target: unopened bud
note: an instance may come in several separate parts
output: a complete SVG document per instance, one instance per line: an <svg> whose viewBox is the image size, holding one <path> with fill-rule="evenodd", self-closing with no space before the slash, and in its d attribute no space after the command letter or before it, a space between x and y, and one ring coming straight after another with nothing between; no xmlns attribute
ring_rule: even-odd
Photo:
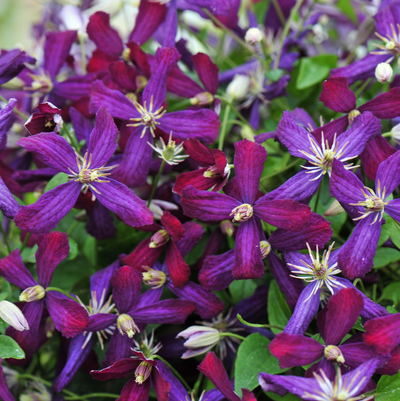
<svg viewBox="0 0 400 401"><path fill-rule="evenodd" d="M187 329L181 332L177 336L177 338L182 338L186 340L184 346L189 349L183 354L182 359L186 359L194 356L202 354L210 350L214 346L219 343L220 339L220 334L218 330L214 328L210 327L202 326L192 326Z"/></svg>
<svg viewBox="0 0 400 401"><path fill-rule="evenodd" d="M324 350L324 354L325 358L331 361L335 361L339 363L343 363L346 361L345 360L341 351L338 347L333 345L328 345L330 346L326 346Z"/></svg>
<svg viewBox="0 0 400 401"><path fill-rule="evenodd" d="M161 287L165 284L166 280L166 274L162 271L157 270L153 269L150 267L146 266L142 266L142 268L146 270L146 271L142 273L143 281L146 285L150 286L154 289L160 288Z"/></svg>
<svg viewBox="0 0 400 401"><path fill-rule="evenodd" d="M335 199L332 203L328 209L324 214L324 216L335 216L345 212L345 211L338 201Z"/></svg>
<svg viewBox="0 0 400 401"><path fill-rule="evenodd" d="M121 335L125 335L125 334L130 338L131 338L137 333L135 332L140 332L139 328L137 326L132 318L132 317L127 314L122 314L118 316L117 323L117 327Z"/></svg>
<svg viewBox="0 0 400 401"><path fill-rule="evenodd" d="M254 45L257 43L261 42L263 38L263 35L260 29L255 27L253 28L248 29L245 35L245 41L250 44Z"/></svg>
<svg viewBox="0 0 400 401"><path fill-rule="evenodd" d="M45 294L45 290L42 286L38 285L35 285L37 286L30 287L26 289L20 294L19 299L22 302L33 302L41 299L44 298Z"/></svg>
<svg viewBox="0 0 400 401"><path fill-rule="evenodd" d="M355 109L349 112L348 116L349 125L353 125L351 124L353 123L355 118L359 115L362 114L357 110Z"/></svg>
<svg viewBox="0 0 400 401"><path fill-rule="evenodd" d="M194 97L190 99L191 104L200 106L207 105L211 104L214 100L214 96L209 92L201 92Z"/></svg>
<svg viewBox="0 0 400 401"><path fill-rule="evenodd" d="M253 207L249 204L243 204L233 209L230 215L230 216L234 216L232 222L244 222L250 219L253 215Z"/></svg>
<svg viewBox="0 0 400 401"><path fill-rule="evenodd" d="M158 231L151 237L151 240L149 246L151 248L156 248L164 245L170 240L170 236L168 232L166 230L162 229Z"/></svg>
<svg viewBox="0 0 400 401"><path fill-rule="evenodd" d="M260 241L260 248L262 256L262 259L265 259L271 251L272 248L271 247L270 243L267 241Z"/></svg>
<svg viewBox="0 0 400 401"><path fill-rule="evenodd" d="M150 376L152 369L153 366L148 362L146 361L142 361L138 366L135 371L135 378L136 383L140 384L140 385L144 383Z"/></svg>
<svg viewBox="0 0 400 401"><path fill-rule="evenodd" d="M29 330L29 325L25 317L22 312L17 306L10 302L4 300L0 302L0 317L8 324L18 331Z"/></svg>
<svg viewBox="0 0 400 401"><path fill-rule="evenodd" d="M375 71L375 76L379 83L386 83L391 81L393 74L393 70L389 63L379 63L376 68Z"/></svg>
<svg viewBox="0 0 400 401"><path fill-rule="evenodd" d="M245 75L243 75L237 74L229 84L226 91L229 98L232 99L237 99L239 100L243 98L247 95L249 88L250 84L250 80L249 76Z"/></svg>
<svg viewBox="0 0 400 401"><path fill-rule="evenodd" d="M230 237L232 237L232 236L234 232L234 227L231 221L229 220L222 220L220 224L221 231L226 235Z"/></svg>

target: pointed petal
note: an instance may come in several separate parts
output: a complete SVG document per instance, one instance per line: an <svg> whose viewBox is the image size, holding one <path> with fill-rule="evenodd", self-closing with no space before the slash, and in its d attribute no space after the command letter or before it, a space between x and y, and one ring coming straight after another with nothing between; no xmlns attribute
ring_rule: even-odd
<svg viewBox="0 0 400 401"><path fill-rule="evenodd" d="M396 118L400 113L400 88L395 87L390 90L390 91L378 96L374 99L366 103L358 108L359 112L367 111L371 112L380 119L389 119Z"/></svg>
<svg viewBox="0 0 400 401"><path fill-rule="evenodd" d="M152 370L151 378L153 387L155 391L157 398L158 401L168 401L169 399L169 393L171 389L171 385L168 380L165 379L158 369L159 366L164 364L160 361L157 361L157 367Z"/></svg>
<svg viewBox="0 0 400 401"><path fill-rule="evenodd" d="M173 132L173 136L180 139L185 140L191 137L197 139L201 139L206 144L211 144L217 139L219 131L220 123L219 116L214 111L207 109L202 109L200 110L190 110L178 111L166 114L160 119L158 127L162 130L167 133Z"/></svg>
<svg viewBox="0 0 400 401"><path fill-rule="evenodd" d="M153 266L161 254L164 247L150 248L149 245L152 239L148 238L140 243L130 254L121 259L121 263L131 266L135 268L141 268L141 266Z"/></svg>
<svg viewBox="0 0 400 401"><path fill-rule="evenodd" d="M255 203L254 210L256 215L263 220L272 225L279 228L283 228L288 230L299 231L308 223L311 217L311 209L307 206L296 202L290 199L284 200L275 200L269 201L260 199Z"/></svg>
<svg viewBox="0 0 400 401"><path fill-rule="evenodd" d="M88 74L84 76L76 76L70 77L65 80L61 82L54 82L54 86L51 95L56 97L60 97L76 101L81 99L83 97L89 97L91 92L92 83L95 78L95 76L91 74Z"/></svg>
<svg viewBox="0 0 400 401"><path fill-rule="evenodd" d="M345 132L349 124L347 115L345 115L328 123L321 127L317 128L311 132L315 138L320 145L322 141L322 132L324 135L324 140L327 140L329 144L332 144L335 134L338 136L344 132Z"/></svg>
<svg viewBox="0 0 400 401"><path fill-rule="evenodd" d="M35 59L27 55L25 51L21 51L18 49L14 49L9 51L5 52L0 55L0 85L1 85L9 81L13 78L17 76L25 67L24 63L35 64Z"/></svg>
<svg viewBox="0 0 400 401"><path fill-rule="evenodd" d="M400 183L400 152L398 151L392 155L381 163L378 168L376 176L376 179L381 188L385 190L386 196L390 195Z"/></svg>
<svg viewBox="0 0 400 401"><path fill-rule="evenodd" d="M172 240L176 242L183 238L184 234L184 229L179 219L174 216L169 212L168 211L164 211L160 221L163 226L171 236Z"/></svg>
<svg viewBox="0 0 400 401"><path fill-rule="evenodd" d="M363 335L363 339L366 344L374 348L378 352L382 354L389 354L394 348L400 344L400 314L396 313L391 315L370 320L365 323L364 327L366 331Z"/></svg>
<svg viewBox="0 0 400 401"><path fill-rule="evenodd" d="M161 24L157 33L162 32L162 40L161 42L163 46L168 47L175 47L175 38L177 33L178 21L178 12L177 7L176 0L170 0L169 3L166 16L164 22Z"/></svg>
<svg viewBox="0 0 400 401"><path fill-rule="evenodd" d="M211 166L215 164L215 160L210 150L206 147L197 139L190 138L186 141L185 141L183 146L186 154L190 155L194 160L198 161L201 165L206 166Z"/></svg>
<svg viewBox="0 0 400 401"><path fill-rule="evenodd" d="M221 177L217 176L210 178L204 176L204 174L208 168L206 167L193 171L179 174L176 179L173 191L178 194L181 195L183 189L191 184L195 188L199 190L208 190L216 185L221 182Z"/></svg>
<svg viewBox="0 0 400 401"><path fill-rule="evenodd" d="M235 144L235 155L234 159L235 171L240 191L241 197L244 203L253 204L259 189L260 178L264 168L264 164L267 158L267 152L263 146L245 139Z"/></svg>
<svg viewBox="0 0 400 401"><path fill-rule="evenodd" d="M28 270L23 263L20 253L19 249L16 249L3 259L0 259L0 275L10 282L23 290L29 287L37 285L36 281Z"/></svg>
<svg viewBox="0 0 400 401"><path fill-rule="evenodd" d="M282 369L311 364L324 356L324 346L314 339L299 335L294 335L286 333L279 333L269 345L268 347L272 354L274 356L279 359L279 364Z"/></svg>
<svg viewBox="0 0 400 401"><path fill-rule="evenodd" d="M142 286L142 275L130 266L124 266L115 271L111 279L111 284L113 287L113 299L120 315L121 314L130 311L136 302L140 294Z"/></svg>
<svg viewBox="0 0 400 401"><path fill-rule="evenodd" d="M78 334L79 334L86 328L89 318L87 311L77 302L55 291L47 291L45 299L46 306L57 330L61 332L66 337L73 337Z"/></svg>
<svg viewBox="0 0 400 401"><path fill-rule="evenodd" d="M230 401L240 401L240 399L236 393L232 389L229 379L222 362L215 354L214 352L209 352L206 356L202 362L198 367L198 370L204 374L207 378L211 380L215 387Z"/></svg>
<svg viewBox="0 0 400 401"><path fill-rule="evenodd" d="M126 377L136 370L136 368L139 364L141 360L129 358L124 358L119 360L113 364L101 370L92 370L90 373L95 380L99 380L103 381L111 379L122 378Z"/></svg>
<svg viewBox="0 0 400 401"><path fill-rule="evenodd" d="M189 395L185 388L168 367L160 361L157 361L157 368L161 375L165 379L170 383L171 387L169 394L170 400L173 401L185 400ZM209 400L208 396L206 399Z"/></svg>
<svg viewBox="0 0 400 401"><path fill-rule="evenodd" d="M349 113L351 110L356 109L356 98L354 92L350 90L347 78L341 77L336 78L330 78L323 83L323 87L322 92L320 95L319 100L324 103L325 106L337 112L345 113Z"/></svg>
<svg viewBox="0 0 400 401"><path fill-rule="evenodd" d="M109 211L99 202L95 202L93 209L90 211L87 210L88 221L86 227L87 232L97 239L100 240L104 240L114 238L117 236L117 230L114 224L114 220Z"/></svg>
<svg viewBox="0 0 400 401"><path fill-rule="evenodd" d="M196 190L193 186L185 187L182 192L181 205L185 214L193 218L198 218L203 221L219 221L229 219L233 209L240 205L239 201L223 194Z"/></svg>
<svg viewBox="0 0 400 401"><path fill-rule="evenodd" d="M216 94L218 89L218 76L219 70L216 64L212 62L210 58L207 54L202 53L198 53L192 56L192 60L194 64L194 67L197 73L200 80L204 86L206 90L212 94Z"/></svg>
<svg viewBox="0 0 400 401"><path fill-rule="evenodd" d="M195 222L187 222L183 224L184 232L184 237L176 243L179 251L184 258L201 239L204 232L204 227L199 224Z"/></svg>
<svg viewBox="0 0 400 401"><path fill-rule="evenodd" d="M219 291L229 287L230 283L235 280L234 279L232 272L235 254L233 249L221 255L215 256L208 256L205 260L198 277L201 285L207 290L210 291L214 290Z"/></svg>
<svg viewBox="0 0 400 401"><path fill-rule="evenodd" d="M8 102L8 103L4 108L0 110L0 151L3 151L6 147L7 135L7 131L11 128L12 120L9 118L12 116L13 110L17 102L17 100L13 98L11 98Z"/></svg>
<svg viewBox="0 0 400 401"><path fill-rule="evenodd" d="M262 258L260 247L260 240L256 220L254 217L242 223L241 222L235 241L235 255L232 273L233 277L237 280L242 279L246 279L261 278L264 272L264 265Z"/></svg>
<svg viewBox="0 0 400 401"><path fill-rule="evenodd" d="M89 321L87 326L85 329L85 333L88 332L96 332L103 331L111 327L116 325L118 316L115 314L102 313L99 313L92 315L89 317ZM99 298L96 299L99 300Z"/></svg>
<svg viewBox="0 0 400 401"><path fill-rule="evenodd" d="M4 183L1 177L0 178L0 209L3 214L7 217L11 219L15 218L14 217L17 213L21 206L19 204L15 199L8 188L7 187Z"/></svg>
<svg viewBox="0 0 400 401"><path fill-rule="evenodd" d="M81 188L81 184L71 181L61 185L43 194L35 204L21 207L14 220L17 226L24 230L37 234L42 234L48 232L57 226L57 225L73 207L79 195Z"/></svg>
<svg viewBox="0 0 400 401"><path fill-rule="evenodd" d="M353 343L349 344L343 344L338 347L342 353L345 360L346 365L351 366L349 367L355 368L367 361L374 358L379 356L379 354L375 352L372 348L363 343Z"/></svg>
<svg viewBox="0 0 400 401"><path fill-rule="evenodd" d="M38 249L36 253L36 268L40 285L45 288L49 286L55 269L60 262L68 256L70 250L68 238L66 234L55 231L38 237L36 241L38 245Z"/></svg>
<svg viewBox="0 0 400 401"><path fill-rule="evenodd" d="M92 182L91 184L99 192L95 192L97 199L108 209L114 213L126 224L133 227L138 227L153 223L153 214L147 207L145 201L136 196L135 193L123 184L108 177L107 182L102 183Z"/></svg>
<svg viewBox="0 0 400 401"><path fill-rule="evenodd" d="M106 164L114 153L117 147L117 142L118 130L113 119L106 109L102 107L99 110L96 115L96 124L90 136L90 140L88 148L88 154L91 155L91 167L96 168L101 167Z"/></svg>
<svg viewBox="0 0 400 401"><path fill-rule="evenodd" d="M400 199L396 199L389 201L389 204L385 206L385 212L391 216L393 218L398 221L400 221Z"/></svg>
<svg viewBox="0 0 400 401"><path fill-rule="evenodd" d="M168 266L169 273L174 286L181 287L185 285L188 281L190 277L190 269L183 258L178 249L174 241L170 241L167 247L166 261Z"/></svg>
<svg viewBox="0 0 400 401"><path fill-rule="evenodd" d="M133 341L126 335L121 335L119 331L116 329L113 334L110 340L103 363L103 366L110 366L124 358L129 358L131 355L131 350L130 350L133 345ZM129 359L130 361L134 361L133 359ZM138 364L137 359L136 362Z"/></svg>
<svg viewBox="0 0 400 401"><path fill-rule="evenodd" d="M77 157L73 150L64 138L54 133L44 133L20 139L17 143L17 145L21 146L26 149L26 150L35 154L41 162L59 171L69 174L71 173L70 168L74 171L78 171L77 162Z"/></svg>

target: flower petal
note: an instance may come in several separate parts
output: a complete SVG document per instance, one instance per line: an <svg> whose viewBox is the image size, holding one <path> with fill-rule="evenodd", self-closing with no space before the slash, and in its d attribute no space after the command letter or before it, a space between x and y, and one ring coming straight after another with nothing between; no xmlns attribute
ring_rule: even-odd
<svg viewBox="0 0 400 401"><path fill-rule="evenodd" d="M3 214L7 217L11 219L13 219L19 210L21 206L19 204L15 199L8 188L4 183L1 177L0 178L0 209Z"/></svg>
<svg viewBox="0 0 400 401"><path fill-rule="evenodd" d="M123 266L117 270L113 275L110 282L113 287L113 299L120 315L121 314L130 311L137 301L141 291L142 285L142 275L130 266Z"/></svg>
<svg viewBox="0 0 400 401"><path fill-rule="evenodd" d="M187 222L183 224L184 232L184 237L176 243L179 251L184 258L201 239L204 232L204 227L199 224L195 222Z"/></svg>
<svg viewBox="0 0 400 401"><path fill-rule="evenodd" d="M168 266L168 270L172 281L175 287L181 287L185 285L188 281L190 277L191 272L189 267L186 263L179 251L174 241L170 241L168 245L167 244L166 262Z"/></svg>
<svg viewBox="0 0 400 401"><path fill-rule="evenodd" d="M131 354L131 348L133 345L133 341L126 335L121 335L117 328L113 334L110 340L103 363L103 366L110 366L124 358L128 358Z"/></svg>
<svg viewBox="0 0 400 401"><path fill-rule="evenodd" d="M219 70L216 64L212 62L210 58L207 54L202 53L198 53L192 56L192 60L194 64L194 67L197 73L200 80L204 86L206 90L212 94L216 94L218 89L218 76Z"/></svg>
<svg viewBox="0 0 400 401"><path fill-rule="evenodd" d="M153 388L154 388L157 398L158 401L168 401L169 399L169 394L171 389L171 385L168 380L165 379L158 369L159 366L164 364L160 361L157 361L157 365L156 368L153 368L151 376Z"/></svg>
<svg viewBox="0 0 400 401"><path fill-rule="evenodd" d="M385 196L390 195L400 183L400 152L398 151L392 155L381 163L378 168L376 176L377 184L385 192Z"/></svg>
<svg viewBox="0 0 400 401"><path fill-rule="evenodd" d="M400 113L400 88L396 87L368 102L367 102L358 108L359 112L367 111L371 112L380 119L389 119L396 118Z"/></svg>
<svg viewBox="0 0 400 401"><path fill-rule="evenodd" d="M16 98L11 98L8 102L8 103L4 108L0 110L0 151L2 151L6 148L7 136L7 132L11 126L12 122L11 115L12 117L13 111L13 110L17 102Z"/></svg>
<svg viewBox="0 0 400 401"><path fill-rule="evenodd" d="M130 254L122 258L121 261L124 264L131 266L135 268L141 268L142 265L149 266L153 266L161 254L164 247L150 248L149 246L152 238L148 238L140 243Z"/></svg>
<svg viewBox="0 0 400 401"><path fill-rule="evenodd" d="M200 283L206 290L210 291L214 290L219 291L229 287L230 283L235 280L234 279L232 272L234 260L234 251L233 249L223 254L216 256L210 256L206 257L203 265L199 273L199 279Z"/></svg>
<svg viewBox="0 0 400 401"><path fill-rule="evenodd" d="M0 259L0 275L6 279L6 280L22 289L23 290L29 287L37 285L36 281L28 270L23 263L20 253L19 249L16 249L3 259Z"/></svg>
<svg viewBox="0 0 400 401"><path fill-rule="evenodd" d="M113 364L101 370L92 370L90 373L95 380L99 380L103 381L111 379L122 378L126 377L136 370L136 368L139 364L141 360L129 358L124 358L119 360Z"/></svg>
<svg viewBox="0 0 400 401"><path fill-rule="evenodd" d="M343 77L338 77L336 78L330 78L323 82L323 87L322 92L319 97L319 100L324 103L325 106L337 112L345 113L349 113L351 110L356 109L356 98L354 92L350 90L347 78Z"/></svg>
<svg viewBox="0 0 400 401"><path fill-rule="evenodd" d="M194 160L198 161L201 165L206 166L211 166L215 164L215 160L210 150L206 147L197 139L191 138L184 142L183 146L187 154L191 156Z"/></svg>

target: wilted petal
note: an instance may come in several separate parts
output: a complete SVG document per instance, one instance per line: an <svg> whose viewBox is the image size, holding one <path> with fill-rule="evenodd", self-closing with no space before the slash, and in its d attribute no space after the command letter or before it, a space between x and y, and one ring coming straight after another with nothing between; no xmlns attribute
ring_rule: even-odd
<svg viewBox="0 0 400 401"><path fill-rule="evenodd" d="M356 109L356 98L354 92L350 90L347 78L343 77L338 77L336 78L330 78L323 83L323 87L322 92L320 95L319 100L324 103L325 106L337 112L345 113L349 113L351 110Z"/></svg>

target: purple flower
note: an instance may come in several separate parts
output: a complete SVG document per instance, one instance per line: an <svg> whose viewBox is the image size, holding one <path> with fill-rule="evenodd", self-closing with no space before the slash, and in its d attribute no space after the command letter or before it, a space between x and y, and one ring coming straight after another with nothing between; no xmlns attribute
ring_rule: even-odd
<svg viewBox="0 0 400 401"><path fill-rule="evenodd" d="M59 109L50 102L43 102L45 103L40 103L37 107L39 111L32 114L29 118L24 125L28 132L32 135L38 134L44 132L52 132L59 133L63 126L63 120L61 116L62 112L61 109Z"/></svg>
<svg viewBox="0 0 400 401"><path fill-rule="evenodd" d="M0 399L3 401L15 401L15 399L9 390L6 382L2 367L0 366ZM1 358L0 360L0 365L1 363Z"/></svg>
<svg viewBox="0 0 400 401"><path fill-rule="evenodd" d="M25 51L22 51L18 49L16 49L5 52L2 51L0 58L0 85L1 85L9 81L18 75L25 67L25 63L34 64L35 59L31 57L26 55Z"/></svg>
<svg viewBox="0 0 400 401"><path fill-rule="evenodd" d="M205 221L219 221L233 218L233 222L241 223L236 237L235 256L234 266L232 271L235 279L259 278L263 275L264 269L260 247L259 230L261 224L260 219L276 227L296 231L300 231L310 219L312 210L307 206L301 205L291 200L276 200L270 201L262 197L257 200L259 184L267 154L262 146L247 140L243 140L235 144L236 151L235 158L235 166L236 178L225 186L225 194L196 190L192 185L183 189L181 202L185 215Z"/></svg>
<svg viewBox="0 0 400 401"><path fill-rule="evenodd" d="M57 187L41 196L35 204L22 207L15 218L16 224L22 229L35 233L43 233L55 228L58 223L73 207L82 189L90 189L93 195L108 209L116 214L125 224L136 227L146 224L150 224L153 220L153 215L146 206L144 201L140 199L129 189L121 183L108 177L110 172L116 166L106 166L108 161L116 149L117 129L112 118L103 107L96 115L96 125L91 134L88 150L83 158L77 157L74 151L65 139L53 133L45 133L22 139L17 143L34 153L40 161L61 172L69 174L70 181Z"/></svg>
<svg viewBox="0 0 400 401"><path fill-rule="evenodd" d="M56 291L46 289L50 284L54 270L60 262L69 255L69 245L67 235L59 232L52 232L37 238L38 248L36 255L36 265L38 277L38 283L33 277L23 263L19 250L14 251L4 259L0 260L0 273L6 280L22 289L20 301L27 303L22 310L29 324L29 330L20 332L10 327L7 331L19 344L27 354L27 359L35 351L38 342L40 318L45 304L57 330L67 337L72 337L80 333L86 328L89 318L86 310L75 301Z"/></svg>
<svg viewBox="0 0 400 401"><path fill-rule="evenodd" d="M354 221L359 221L350 237L341 248L337 263L345 276L352 280L363 276L371 270L381 231L383 213L385 212L396 220L400 219L400 199L386 200L400 183L400 152L397 152L383 162L379 166L376 177L376 190L367 187L358 179L356 175L346 170L341 163L334 161L331 180L331 193L349 212Z"/></svg>

